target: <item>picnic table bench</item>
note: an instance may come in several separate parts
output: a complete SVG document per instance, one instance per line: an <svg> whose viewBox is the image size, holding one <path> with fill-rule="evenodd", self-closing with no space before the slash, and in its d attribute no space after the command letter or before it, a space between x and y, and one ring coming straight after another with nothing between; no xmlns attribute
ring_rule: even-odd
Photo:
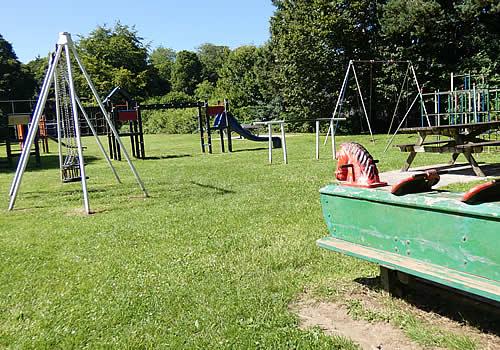
<svg viewBox="0 0 500 350"><path fill-rule="evenodd" d="M484 147L491 146L500 146L500 140L485 140L479 136L488 131L500 129L500 121L491 121L489 122L462 124L408 128L401 129L400 133L410 134L415 133L419 134L416 143L396 145L403 152L409 152L408 158L402 168L402 171L406 171L410 168L411 164L418 153L452 153L450 164L454 164L459 155L463 154L471 166L477 176L486 176L477 163L472 154L483 152ZM434 135L448 137L448 140L425 141L426 136Z"/></svg>

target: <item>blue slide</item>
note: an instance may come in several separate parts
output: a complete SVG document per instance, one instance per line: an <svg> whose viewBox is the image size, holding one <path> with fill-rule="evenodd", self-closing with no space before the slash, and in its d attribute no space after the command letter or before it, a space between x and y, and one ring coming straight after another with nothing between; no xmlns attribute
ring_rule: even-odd
<svg viewBox="0 0 500 350"><path fill-rule="evenodd" d="M231 130L237 133L244 138L252 141L263 142L268 142L268 137L263 137L255 135L248 130L242 127L240 123L229 113L227 113L227 121L230 126ZM227 127L226 123L226 119L223 113L217 115L214 122L214 129L223 129ZM273 148L281 148L281 137L272 137Z"/></svg>

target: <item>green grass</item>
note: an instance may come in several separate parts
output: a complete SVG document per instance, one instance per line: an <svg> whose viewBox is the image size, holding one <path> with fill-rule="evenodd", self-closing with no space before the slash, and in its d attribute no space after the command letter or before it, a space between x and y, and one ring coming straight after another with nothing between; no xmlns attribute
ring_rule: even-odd
<svg viewBox="0 0 500 350"><path fill-rule="evenodd" d="M96 215L81 215L81 191L78 183L62 185L59 180L55 153L43 157L43 169L30 168L25 175L15 211L0 214L0 347L21 348L153 348L247 348L354 349L356 345L340 337L328 337L317 329L303 331L298 328L298 318L288 310L288 304L309 290L341 295L343 286L354 284L354 278L375 276L379 272L375 265L316 248L315 240L328 234L320 210L318 188L333 180L334 164L325 152L319 162L314 160L314 135L289 135L289 165L282 164L280 150L275 151L275 165L267 165L267 151L264 144L235 141L235 150L254 149L250 151L221 155L215 143L216 155L200 154L197 135L152 135L146 137L147 155L157 159L135 162L151 195L149 199L143 199L124 161L116 165L124 184L117 184L91 139L84 140L87 146L90 204ZM400 167L405 155L394 150L382 154L385 137L379 136L375 146L363 136L357 137L380 162L381 171ZM0 174L1 203L7 208L7 195L13 173L3 170ZM416 165L447 161L447 156L416 157ZM483 154L479 160L492 160L494 155ZM353 138L339 136L339 143ZM423 338L429 342L436 332ZM408 137L402 136L399 141L406 142Z"/></svg>

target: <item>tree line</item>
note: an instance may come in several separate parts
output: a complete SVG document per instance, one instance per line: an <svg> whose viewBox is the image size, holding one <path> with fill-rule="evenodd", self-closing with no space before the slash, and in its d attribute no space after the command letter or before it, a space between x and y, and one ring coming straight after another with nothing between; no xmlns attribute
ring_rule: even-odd
<svg viewBox="0 0 500 350"><path fill-rule="evenodd" d="M111 27L99 26L88 35L76 39L77 49L99 92L104 95L117 85L127 90L139 101L147 101L230 100L234 111L243 120L282 118L296 122L295 129L306 128L311 124L302 122L314 118L330 116L333 111L349 60L411 60L423 87L429 91L434 89L449 90L449 73L469 72L483 75L490 84L500 85L500 2L496 0L466 0L456 1L434 0L374 0L272 0L276 10L270 20L270 40L261 46L246 45L231 50L228 46L203 43L194 51L184 50L177 52L167 47L150 48L134 27L118 23ZM375 129L382 132L387 127L405 71L402 67L394 64L365 64L357 67L358 78ZM39 57L25 64L19 62L10 43L0 35L0 99L14 99L35 97L47 65L47 58ZM353 93L346 95L345 111L353 116L348 126L349 131L358 132L363 128L359 97ZM84 89L81 97L90 96L80 75L76 75L75 82ZM349 90L354 91L354 83L350 81ZM413 92L407 90L404 97L408 98Z"/></svg>

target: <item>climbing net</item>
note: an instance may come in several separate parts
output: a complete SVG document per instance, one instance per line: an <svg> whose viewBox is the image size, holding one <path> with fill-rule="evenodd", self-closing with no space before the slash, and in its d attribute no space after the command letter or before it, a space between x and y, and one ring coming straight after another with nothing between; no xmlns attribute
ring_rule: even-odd
<svg viewBox="0 0 500 350"><path fill-rule="evenodd" d="M75 126L74 117L74 113L71 101L68 69L64 52L58 62L55 72L56 85L55 83L58 112L59 112L60 146L62 157L61 168L62 178L64 182L80 181L80 168L76 138L78 137Z"/></svg>

